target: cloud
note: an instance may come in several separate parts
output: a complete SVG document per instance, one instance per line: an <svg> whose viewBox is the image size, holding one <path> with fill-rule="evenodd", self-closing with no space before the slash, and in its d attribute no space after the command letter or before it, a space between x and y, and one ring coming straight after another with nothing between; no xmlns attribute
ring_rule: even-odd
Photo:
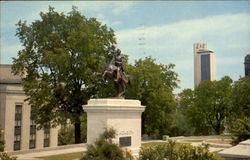
<svg viewBox="0 0 250 160"><path fill-rule="evenodd" d="M126 1L128 2L113 2L113 7L112 12L116 15L121 14L125 14L129 12L130 12L130 10L135 4L135 2L130 2Z"/></svg>
<svg viewBox="0 0 250 160"><path fill-rule="evenodd" d="M208 44L208 48L216 52L216 66L225 67L225 65L236 65L240 63L244 54L250 50L250 18L249 14L245 14L231 14L207 17L202 19L187 20L165 25L159 26L142 27L128 30L123 30L116 33L118 43L123 52L129 54L130 62L133 62L135 59L142 58L149 55L157 59L158 62L166 64L171 63L177 64L175 70L179 73L182 86L182 88L192 88L193 76L193 43L200 42L204 42ZM223 76L223 72L217 72L218 78ZM187 83L187 77L191 78L192 83ZM233 59L225 59L228 55ZM234 73L230 74L235 77ZM240 71L236 74L240 74Z"/></svg>
<svg viewBox="0 0 250 160"><path fill-rule="evenodd" d="M30 2L6 2L2 4L1 17L1 28L3 29L10 28L14 28L16 23L20 20L20 19L25 20L29 23L37 19L41 19L39 13L42 12L46 12L48 11L48 7L49 5L56 8L54 9L59 12L63 12L66 14L71 11L72 7L72 6L76 6L80 12L85 13L83 14L90 12L95 14L91 16L98 16L98 15L106 13L111 12L115 15L123 14L129 12L130 9L134 6L135 2L126 2L104 1L72 1L68 2L48 1L39 1L37 2L34 1ZM27 9L23 7L18 8L12 6L18 6L18 5L22 6L23 5L29 8L28 12ZM108 22L110 24L114 24L106 20L103 15L102 19L104 22ZM116 21L115 25L118 25L118 21ZM9 14L9 9L11 9L11 14L10 12ZM9 17L10 13L12 16L11 18ZM13 14L15 13L22 13L20 14Z"/></svg>

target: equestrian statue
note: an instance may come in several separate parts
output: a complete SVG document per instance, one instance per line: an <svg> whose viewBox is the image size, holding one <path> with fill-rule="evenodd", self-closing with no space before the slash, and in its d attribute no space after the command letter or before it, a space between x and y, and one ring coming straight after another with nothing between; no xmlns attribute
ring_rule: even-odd
<svg viewBox="0 0 250 160"><path fill-rule="evenodd" d="M108 61L106 64L105 70L103 74L103 79L113 83L116 90L114 97L118 98L122 98L123 97L125 93L125 89L127 84L130 84L130 81L124 70L123 65L125 58L121 53L120 49L116 48L113 46L112 46L108 53Z"/></svg>

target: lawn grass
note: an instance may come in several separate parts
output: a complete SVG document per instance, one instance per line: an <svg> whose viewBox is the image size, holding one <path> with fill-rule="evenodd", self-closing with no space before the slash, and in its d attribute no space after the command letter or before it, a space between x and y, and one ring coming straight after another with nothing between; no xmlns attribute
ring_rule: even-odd
<svg viewBox="0 0 250 160"><path fill-rule="evenodd" d="M195 142L193 143L198 142L202 142L204 141L199 139L195 140L196 139L192 140L181 140L184 142L191 142L189 143Z"/></svg>
<svg viewBox="0 0 250 160"><path fill-rule="evenodd" d="M44 157L37 157L40 158L42 160L67 160L78 159L82 157L83 152L74 152L76 153L72 153L64 154L56 155Z"/></svg>
<svg viewBox="0 0 250 160"><path fill-rule="evenodd" d="M143 147L153 147L159 145L163 145L167 143L167 141L165 142L154 142L144 143L140 145Z"/></svg>

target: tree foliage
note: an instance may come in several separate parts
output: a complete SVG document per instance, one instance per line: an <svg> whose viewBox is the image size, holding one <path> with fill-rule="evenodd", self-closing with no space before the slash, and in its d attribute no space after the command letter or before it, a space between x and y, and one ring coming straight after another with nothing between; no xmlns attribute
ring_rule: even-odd
<svg viewBox="0 0 250 160"><path fill-rule="evenodd" d="M233 104L235 107L234 113L233 121L232 125L230 127L230 131L232 135L234 145L237 144L242 141L250 138L250 77L248 76L249 77L244 77L235 82L233 88L233 99L232 97Z"/></svg>
<svg viewBox="0 0 250 160"><path fill-rule="evenodd" d="M244 118L240 118L236 120L233 124L230 129L230 131L232 135L232 140L233 138L232 144L235 145L242 141L249 139L250 139L250 117L242 117Z"/></svg>
<svg viewBox="0 0 250 160"><path fill-rule="evenodd" d="M58 133L58 145L63 145L74 144L75 140L74 130L75 132L75 130L72 124L70 123L62 125L61 126L61 127ZM85 142L86 144L87 138L87 125L86 120L87 116L85 112L80 118L81 122L81 142Z"/></svg>
<svg viewBox="0 0 250 160"><path fill-rule="evenodd" d="M87 103L87 101L90 97L99 93L100 89L103 85L99 80L105 61L106 51L112 44L116 43L113 30L102 24L94 18L87 18L80 13L74 6L67 15L54 11L54 8L50 7L47 13L40 13L41 20L36 20L30 24L20 21L17 24L17 30L16 34L19 38L24 48L18 52L18 57L13 59L13 70L14 74L22 74L22 83L30 105L34 107L34 119L41 127L54 126L63 123L68 119L75 125L75 142L80 143L80 115L83 114L82 105Z"/></svg>
<svg viewBox="0 0 250 160"><path fill-rule="evenodd" d="M233 95L232 99L233 101L233 105L236 106L235 112L236 112L238 117L250 117L250 76L248 76L246 77L240 78L239 80L234 83L233 88Z"/></svg>
<svg viewBox="0 0 250 160"><path fill-rule="evenodd" d="M231 114L234 109L231 99L232 99L232 81L231 77L225 76L221 80L217 81L203 81L197 86L192 93L191 90L182 92L181 97L181 104L185 106L186 110L185 113L190 123L194 128L194 134L199 135L199 134L203 135L214 134L212 133L220 134L224 131L227 118L231 116Z"/></svg>
<svg viewBox="0 0 250 160"><path fill-rule="evenodd" d="M172 64L166 65L160 64L156 64L154 59L147 57L148 58L136 60L134 65L127 65L126 70L130 76L132 80L132 87L127 91L126 97L134 99L139 99L146 107L145 111L142 116L142 132L151 135L158 135L169 134L169 129L171 122L171 112L175 109L176 105L172 91L177 87L177 81L178 83L177 74L173 71L174 65Z"/></svg>
<svg viewBox="0 0 250 160"><path fill-rule="evenodd" d="M178 107L177 106L176 112L172 114L172 117L173 121L171 125L170 130L169 136L188 136L193 135L194 130L193 126L189 123L188 118L183 110Z"/></svg>
<svg viewBox="0 0 250 160"><path fill-rule="evenodd" d="M192 107L194 104L193 105L194 101L194 93L192 89L184 89L179 95L179 100L180 98L179 105L181 110L186 110L188 108Z"/></svg>
<svg viewBox="0 0 250 160"><path fill-rule="evenodd" d="M173 136L193 135L194 129L192 125L190 124L187 113L187 108L188 108L192 107L194 99L194 94L192 90L190 89L184 89L178 96L176 100L177 100L178 104L176 111L173 115L173 122L171 126L171 130L170 135Z"/></svg>
<svg viewBox="0 0 250 160"><path fill-rule="evenodd" d="M62 145L74 144L74 127L69 125L70 126L65 125L64 127L64 125L62 126L61 127L58 133L58 144L59 146Z"/></svg>

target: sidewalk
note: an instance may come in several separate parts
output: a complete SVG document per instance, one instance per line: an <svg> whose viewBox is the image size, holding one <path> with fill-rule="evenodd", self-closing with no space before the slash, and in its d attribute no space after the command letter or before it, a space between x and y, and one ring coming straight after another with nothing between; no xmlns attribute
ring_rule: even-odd
<svg viewBox="0 0 250 160"><path fill-rule="evenodd" d="M37 157L43 157L55 155L71 153L78 152L82 152L86 151L86 144L79 144L75 145L65 146L60 146L55 148L51 148L51 150L39 151L35 151L27 153L17 153L19 154L12 153L13 156L17 156L18 158L16 159L21 160L42 160Z"/></svg>

